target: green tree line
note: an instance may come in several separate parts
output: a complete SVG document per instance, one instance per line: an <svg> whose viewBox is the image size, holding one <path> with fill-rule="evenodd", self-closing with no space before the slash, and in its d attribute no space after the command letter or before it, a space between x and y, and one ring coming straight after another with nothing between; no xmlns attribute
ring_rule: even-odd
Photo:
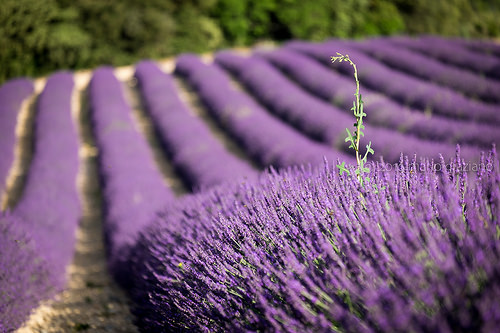
<svg viewBox="0 0 500 333"><path fill-rule="evenodd" d="M147 0L2 0L0 7L0 83L10 78L20 76L39 76L58 69L91 68L101 64L121 65L130 64L142 58L160 58L184 52L204 52L226 47L250 45L262 40L282 41L294 38L313 40L322 40L331 37L352 38L374 35L409 34L438 34L448 36L475 37L498 37L500 33L500 0L449 0L445 1L425 0L317 0L313 1L293 0Z"/></svg>

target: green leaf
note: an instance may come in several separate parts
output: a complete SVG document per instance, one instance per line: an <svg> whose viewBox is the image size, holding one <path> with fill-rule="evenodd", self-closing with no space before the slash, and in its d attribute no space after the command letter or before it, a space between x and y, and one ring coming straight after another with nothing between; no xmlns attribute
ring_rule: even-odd
<svg viewBox="0 0 500 333"><path fill-rule="evenodd" d="M374 153L374 151L371 147L371 140L367 146L366 144L367 154L370 153L373 155Z"/></svg>
<svg viewBox="0 0 500 333"><path fill-rule="evenodd" d="M345 167L345 162L343 162L339 165L337 165L337 168L341 169L339 171L339 172L341 176L344 172L348 174L346 175L350 175L350 174L349 170Z"/></svg>
<svg viewBox="0 0 500 333"><path fill-rule="evenodd" d="M355 140L353 136L349 130L350 129L346 128L347 135L348 135L345 141L346 142L351 141L349 142L354 143Z"/></svg>

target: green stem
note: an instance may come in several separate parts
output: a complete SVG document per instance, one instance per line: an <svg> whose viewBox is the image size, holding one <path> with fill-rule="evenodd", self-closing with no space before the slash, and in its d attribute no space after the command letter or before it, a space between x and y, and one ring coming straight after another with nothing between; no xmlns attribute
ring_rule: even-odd
<svg viewBox="0 0 500 333"><path fill-rule="evenodd" d="M362 176L360 168L361 167L361 163L359 151L359 147L361 135L361 128L360 128L362 123L359 118L360 117L356 117L357 119L356 140L356 158L358 166L359 173L358 174L358 178L361 182L362 180ZM355 64L349 58L348 60L353 67L354 69L354 75L356 83L356 91L355 95L356 99L356 112L358 112L359 114L360 108L360 98L359 89L360 91L358 76L357 68Z"/></svg>

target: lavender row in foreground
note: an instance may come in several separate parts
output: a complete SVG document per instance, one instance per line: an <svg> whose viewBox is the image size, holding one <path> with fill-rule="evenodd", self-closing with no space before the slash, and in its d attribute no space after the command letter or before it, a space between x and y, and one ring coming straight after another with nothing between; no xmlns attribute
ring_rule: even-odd
<svg viewBox="0 0 500 333"><path fill-rule="evenodd" d="M443 38L432 36L423 36L418 38L400 37L395 37L388 39L393 45L403 46L412 50L420 52L440 60L440 61L473 71L496 79L500 79L500 59L494 56L481 54L466 49L450 41Z"/></svg>
<svg viewBox="0 0 500 333"><path fill-rule="evenodd" d="M391 128L402 133L407 133L425 139L454 143L478 145L490 148L492 143L500 144L500 132L496 126L452 119L435 115L430 117L418 111L404 107L387 97L361 85L361 91L365 109L369 113L365 121L376 126ZM325 70L325 67L309 57L298 52L282 48L274 51L260 54L264 58L283 71L295 81L311 93L337 105L347 111L352 106L353 94L353 79L335 71Z"/></svg>
<svg viewBox="0 0 500 333"><path fill-rule="evenodd" d="M105 214L104 231L108 254L108 259L111 270L119 282L126 283L127 277L126 268L123 264L127 257L130 246L134 243L139 232L155 215L158 208L173 199L173 194L164 184L160 173L154 163L152 154L145 140L134 127L131 115L131 109L125 100L120 83L113 74L113 69L109 67L102 67L95 70L89 86L89 95L92 123L97 147L99 151L99 172L104 188L103 193L105 205Z"/></svg>
<svg viewBox="0 0 500 333"><path fill-rule="evenodd" d="M185 54L177 59L176 73L184 77L195 89L212 114L218 121L235 139L252 158L259 161L261 165L266 166L286 167L291 165L306 164L319 164L325 157L330 161L339 159L350 163L354 161L351 157L307 138L269 114L246 94L232 87L228 77L217 65L204 65L197 56Z"/></svg>
<svg viewBox="0 0 500 333"><path fill-rule="evenodd" d="M198 118L190 114L185 104L179 99L177 90L174 85L173 78L159 69L153 62L143 61L136 66L136 75L141 93L147 110L161 139L177 169L194 189L205 188L229 180L242 179L246 177L256 177L256 172L249 165L227 151L223 145L215 139L206 125Z"/></svg>
<svg viewBox="0 0 500 333"><path fill-rule="evenodd" d="M73 257L75 242L75 234L81 212L76 184L79 163L77 133L71 117L71 99L73 87L72 73L62 72L53 75L48 79L45 88L38 98L34 126L34 151L21 198L11 212L0 217L2 228L0 237L4 238L0 244L0 261L13 267L1 267L0 291L3 309L0 313L0 323L9 330L15 328L21 324L38 301L52 295L63 288L66 278L65 270Z"/></svg>
<svg viewBox="0 0 500 333"><path fill-rule="evenodd" d="M352 152L344 142L346 128L351 128L353 123L353 116L320 99L314 97L295 85L276 69L262 59L255 57L247 58L236 55L226 51L216 54L216 62L222 65L237 75L239 80L248 87L263 104L312 137L316 137L325 142L336 145L337 148ZM441 154L447 158L453 156L455 152L455 145L422 140L390 130L371 126L367 124L364 129L365 137L372 141L375 152L374 158L378 160L382 156L386 162L398 162L401 153L411 155L416 154L420 157L428 157L438 159ZM466 158L472 159L477 157L477 149L470 147L464 148L463 153ZM369 143L365 138L362 147Z"/></svg>
<svg viewBox="0 0 500 333"><path fill-rule="evenodd" d="M76 128L71 115L71 102L74 84L72 74L68 72L61 72L51 76L47 81L45 88L38 98L34 126L34 151L21 198L12 212L25 221L27 227L32 233L39 252L45 256L48 262L53 264L53 274L59 277L60 283L58 287L62 288L65 280L65 267L72 260L75 242L75 234L81 211L76 184L76 179L79 167L78 147L79 143Z"/></svg>
<svg viewBox="0 0 500 333"><path fill-rule="evenodd" d="M432 163L402 160L394 174L381 169L371 174L371 181L362 189L355 176L339 176L336 168L327 167L319 173L294 169L262 178L259 183L219 187L183 200L163 214L142 236L130 260L134 281L133 294L138 306L139 324L142 331L279 332L495 332L500 324L500 265L497 259L500 252L500 175L496 156L485 158L476 185L467 184L463 161L457 159L450 163L450 172L440 173ZM443 160L440 170L446 170Z"/></svg>
<svg viewBox="0 0 500 333"><path fill-rule="evenodd" d="M439 61L432 58L404 48L395 46L390 43L390 39L385 38L383 39L375 39L349 44L354 48L359 49L391 67L430 81L447 86L473 98L479 98L485 101L495 103L500 103L500 81L492 80L463 69L447 65Z"/></svg>
<svg viewBox="0 0 500 333"><path fill-rule="evenodd" d="M29 97L29 95L33 93L33 85L31 80L21 78L8 81L0 87L0 172L0 197L2 196L5 189L7 176L9 171L12 166L14 159L14 150L16 142L16 135L15 131L16 127L18 113L24 100Z"/></svg>
<svg viewBox="0 0 500 333"><path fill-rule="evenodd" d="M390 97L404 104L426 112L426 113L443 115L455 119L464 119L487 123L500 124L500 106L483 103L466 98L453 90L430 83L391 69L361 52L349 46L349 43L338 40L334 40L321 44L317 44L296 41L289 43L286 47L305 53L317 59L324 64L332 67L348 76L352 76L352 68L345 63L332 65L330 59L337 52L347 53L356 63L359 69L359 78L361 83Z"/></svg>

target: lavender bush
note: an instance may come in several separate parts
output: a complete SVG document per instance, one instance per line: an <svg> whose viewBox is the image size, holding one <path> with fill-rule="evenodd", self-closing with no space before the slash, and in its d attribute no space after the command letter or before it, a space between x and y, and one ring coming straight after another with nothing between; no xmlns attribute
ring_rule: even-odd
<svg viewBox="0 0 500 333"><path fill-rule="evenodd" d="M500 144L500 133L497 126L454 119L437 115L427 116L420 111L405 107L388 97L366 87L361 84L365 106L370 109L370 116L366 122L375 126L390 128L402 133L416 136L423 139L455 143L476 145L488 148L493 143ZM280 69L289 78L311 93L345 110L352 106L352 79L333 70L325 70L325 66L305 55L295 51L283 48L268 52L260 52L259 55Z"/></svg>
<svg viewBox="0 0 500 333"><path fill-rule="evenodd" d="M458 156L448 164L402 159L394 172L387 172L387 165L373 166L370 180L362 188L354 173L339 175L337 169L325 165L325 169L294 168L269 174L258 183L226 185L182 200L162 213L151 227L143 233L129 260L134 279L133 295L140 327L145 331L325 332L329 331L366 332L494 331L500 323L500 266L497 259L500 251L500 176L497 156L494 151L481 159L482 165L474 182L468 181L463 162Z"/></svg>
<svg viewBox="0 0 500 333"><path fill-rule="evenodd" d="M0 198L5 190L7 176L14 159L14 149L16 142L16 135L15 131L18 113L20 109L22 102L33 93L33 85L30 80L23 78L19 78L4 83L0 88L0 175Z"/></svg>
<svg viewBox="0 0 500 333"><path fill-rule="evenodd" d="M151 61L143 61L136 66L136 75L146 108L151 117L157 131L176 168L193 189L201 189L230 180L256 177L257 173L252 167L229 152L225 148L213 135L201 119L192 115L185 104L181 101L171 76L164 73Z"/></svg>

